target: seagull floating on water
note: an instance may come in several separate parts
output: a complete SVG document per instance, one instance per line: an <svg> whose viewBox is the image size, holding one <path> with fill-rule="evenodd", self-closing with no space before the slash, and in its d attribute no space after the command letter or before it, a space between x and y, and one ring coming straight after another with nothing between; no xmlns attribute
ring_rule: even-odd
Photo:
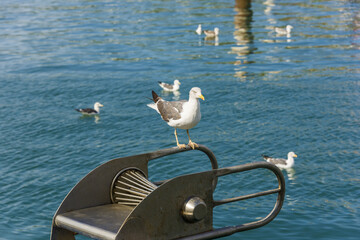
<svg viewBox="0 0 360 240"><path fill-rule="evenodd" d="M177 128L182 129L186 129L189 140L188 145L193 149L198 146L196 143L191 141L189 133L189 129L195 127L199 122L201 118L200 105L199 98L205 101L205 99L201 92L201 89L197 87L193 87L190 91L188 100L172 101L166 101L159 97L153 90L152 93L154 103L148 104L147 106L157 111L161 116L163 120L167 122L167 124L175 129L174 133L176 140L178 148L184 148L187 146L184 144L179 144L177 133Z"/></svg>
<svg viewBox="0 0 360 240"><path fill-rule="evenodd" d="M202 31L202 27L201 24L199 24L196 30L196 33L199 35L201 35Z"/></svg>
<svg viewBox="0 0 360 240"><path fill-rule="evenodd" d="M77 111L85 115L95 115L100 113L100 107L104 107L103 106L101 103L97 102L95 102L93 110L92 108L78 109L74 109Z"/></svg>
<svg viewBox="0 0 360 240"><path fill-rule="evenodd" d="M263 154L263 158L268 162L273 164L280 168L285 168L283 169L292 168L294 165L294 157L298 157L297 156L294 152L290 152L288 153L288 157L287 159L279 158L273 158Z"/></svg>
<svg viewBox="0 0 360 240"><path fill-rule="evenodd" d="M214 28L214 30L204 30L204 35L205 33L206 37L210 37L211 38L215 37L219 35L219 28L215 27L217 28Z"/></svg>
<svg viewBox="0 0 360 240"><path fill-rule="evenodd" d="M179 89L181 84L179 80L174 80L174 84L170 84L166 83L160 81L158 82L160 87L163 88L164 91L168 91L172 92L180 90Z"/></svg>
<svg viewBox="0 0 360 240"><path fill-rule="evenodd" d="M289 25L288 24L285 28L281 28L275 27L275 32L282 35L289 34L290 34L292 29L293 29L293 26Z"/></svg>

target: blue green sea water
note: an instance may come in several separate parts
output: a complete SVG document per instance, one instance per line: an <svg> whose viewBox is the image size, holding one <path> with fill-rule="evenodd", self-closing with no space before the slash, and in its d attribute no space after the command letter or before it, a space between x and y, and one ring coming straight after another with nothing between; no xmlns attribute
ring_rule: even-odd
<svg viewBox="0 0 360 240"><path fill-rule="evenodd" d="M294 0L252 0L250 6L234 0L174 0L129 0L125 1L103 0L79 0L69 1L47 0L2 0L0 8L0 239L49 239L53 215L66 195L76 183L94 168L114 158L154 151L175 146L173 131L155 111L146 106L153 89L166 100L187 99L189 90L195 86L200 87L205 98L201 105L202 118L200 123L190 131L192 140L210 148L216 156L220 167L263 161L261 153L283 158L291 150L298 155L293 170L284 172L287 190L283 208L275 220L262 228L236 234L223 239L359 239L360 227L360 2L355 0L304 1ZM216 228L239 224L262 217L272 208L272 197L264 197L259 200L234 203L214 209L214 224ZM191 172L206 171L211 167L200 153L190 152L183 158L171 157L149 164L150 179L165 179ZM245 176L238 174L220 178L214 197L222 199L261 189L267 177L263 172L256 171ZM179 96L162 92L156 81L171 82L177 78L182 82ZM73 108L92 107L97 100L104 105L99 117L82 117ZM214 41L194 34L198 23L205 29L220 28L220 36ZM290 36L276 35L274 27L284 27L289 24L294 27ZM186 131L179 130L180 142L187 142Z"/></svg>

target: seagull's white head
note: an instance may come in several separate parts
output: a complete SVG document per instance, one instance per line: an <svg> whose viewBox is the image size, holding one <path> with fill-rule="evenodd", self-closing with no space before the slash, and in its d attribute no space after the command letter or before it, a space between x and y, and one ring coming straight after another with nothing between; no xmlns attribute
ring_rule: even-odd
<svg viewBox="0 0 360 240"><path fill-rule="evenodd" d="M174 85L181 85L180 81L176 79L175 81L174 79Z"/></svg>
<svg viewBox="0 0 360 240"><path fill-rule="evenodd" d="M286 26L286 30L289 34L293 28L293 26L289 25Z"/></svg>
<svg viewBox="0 0 360 240"><path fill-rule="evenodd" d="M293 152L289 152L288 154L288 158L293 158L298 156Z"/></svg>
<svg viewBox="0 0 360 240"><path fill-rule="evenodd" d="M214 31L215 35L218 35L219 33L219 28L217 27L213 29L215 30Z"/></svg>
<svg viewBox="0 0 360 240"><path fill-rule="evenodd" d="M205 100L204 96L202 95L201 90L199 87L193 87L190 91L189 96L190 94L190 98L192 97L199 98L203 100Z"/></svg>
<svg viewBox="0 0 360 240"><path fill-rule="evenodd" d="M103 106L101 103L97 102L94 104L94 108L104 107Z"/></svg>

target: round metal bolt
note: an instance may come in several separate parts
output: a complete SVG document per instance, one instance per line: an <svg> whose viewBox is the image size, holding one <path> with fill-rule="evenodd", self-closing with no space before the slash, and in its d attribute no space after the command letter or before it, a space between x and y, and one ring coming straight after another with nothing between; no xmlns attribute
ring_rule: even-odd
<svg viewBox="0 0 360 240"><path fill-rule="evenodd" d="M201 220L206 216L207 212L207 207L205 203L201 198L197 197L191 197L191 198L187 200L184 204L182 214L185 219L190 222L196 222Z"/></svg>

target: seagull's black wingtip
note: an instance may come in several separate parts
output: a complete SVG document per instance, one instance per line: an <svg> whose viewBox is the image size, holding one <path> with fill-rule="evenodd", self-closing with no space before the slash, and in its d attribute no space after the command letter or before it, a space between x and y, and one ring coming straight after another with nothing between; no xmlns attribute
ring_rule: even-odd
<svg viewBox="0 0 360 240"><path fill-rule="evenodd" d="M154 102L155 104L160 98L152 89L152 95L153 99L152 99Z"/></svg>

